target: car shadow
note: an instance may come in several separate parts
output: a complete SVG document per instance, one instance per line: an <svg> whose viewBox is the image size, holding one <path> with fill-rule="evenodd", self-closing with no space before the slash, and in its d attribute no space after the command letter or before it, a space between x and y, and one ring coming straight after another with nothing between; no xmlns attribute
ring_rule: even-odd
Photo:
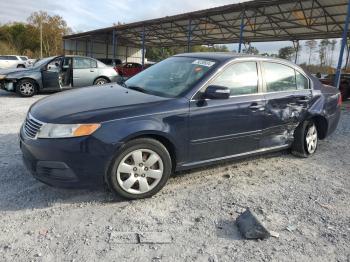
<svg viewBox="0 0 350 262"><path fill-rule="evenodd" d="M263 153L247 157L245 157L234 159L221 161L214 163L210 163L204 166L199 167L195 167L187 170L182 171L178 171L173 174L172 173L172 177L179 177L191 175L191 173L195 173L203 171L207 171L209 172L214 170L220 167L221 168L231 167L233 165L237 165L250 162L251 161L258 161L262 159L266 160L278 157L282 157L287 159L291 159L296 158L291 154L289 149L285 149L285 150L275 152L267 153Z"/></svg>

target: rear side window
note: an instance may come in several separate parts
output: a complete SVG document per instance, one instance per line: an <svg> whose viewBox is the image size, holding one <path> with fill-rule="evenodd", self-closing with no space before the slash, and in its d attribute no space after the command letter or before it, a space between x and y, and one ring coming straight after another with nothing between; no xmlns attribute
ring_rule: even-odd
<svg viewBox="0 0 350 262"><path fill-rule="evenodd" d="M96 68L97 66L97 62L93 60L88 58L78 57L74 57L73 62L73 68L76 69L81 69Z"/></svg>
<svg viewBox="0 0 350 262"><path fill-rule="evenodd" d="M18 60L17 57L13 56L7 56L7 60Z"/></svg>
<svg viewBox="0 0 350 262"><path fill-rule="evenodd" d="M258 92L258 79L257 66L256 62L241 62L228 66L210 85L216 85L226 87L230 89L230 95L238 95L253 94Z"/></svg>
<svg viewBox="0 0 350 262"><path fill-rule="evenodd" d="M295 71L293 68L277 63L265 62L263 63L264 67L264 77L266 84L267 88L267 92L274 92L283 91L296 90L296 82Z"/></svg>

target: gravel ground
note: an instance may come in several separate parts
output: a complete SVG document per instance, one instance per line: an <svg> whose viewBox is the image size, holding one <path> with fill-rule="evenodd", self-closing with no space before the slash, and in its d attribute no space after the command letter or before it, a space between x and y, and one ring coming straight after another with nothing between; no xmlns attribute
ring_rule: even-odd
<svg viewBox="0 0 350 262"><path fill-rule="evenodd" d="M31 177L22 164L17 134L29 106L44 95L24 99L0 90L0 261L214 261L350 261L350 146L350 106L345 104L339 128L333 135L320 143L317 154L309 159L295 158L286 151L222 164L203 169L198 169L175 175L160 193L151 199L136 201L126 201L115 197L103 189L91 190L67 190L52 188L37 181ZM234 221L244 207L254 208L267 227L280 235L262 241L244 240L239 233Z"/></svg>

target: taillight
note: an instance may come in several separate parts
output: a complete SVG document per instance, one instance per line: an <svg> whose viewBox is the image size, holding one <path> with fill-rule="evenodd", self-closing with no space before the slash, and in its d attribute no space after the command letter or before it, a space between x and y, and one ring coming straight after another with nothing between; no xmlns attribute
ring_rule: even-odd
<svg viewBox="0 0 350 262"><path fill-rule="evenodd" d="M338 98L338 104L336 104L340 107L342 104L342 97L341 93L339 93Z"/></svg>

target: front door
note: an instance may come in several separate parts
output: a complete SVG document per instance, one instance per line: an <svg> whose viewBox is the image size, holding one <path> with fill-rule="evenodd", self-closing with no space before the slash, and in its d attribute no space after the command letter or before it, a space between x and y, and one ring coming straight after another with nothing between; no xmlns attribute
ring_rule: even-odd
<svg viewBox="0 0 350 262"><path fill-rule="evenodd" d="M266 114L263 123L263 132L260 147L265 148L287 145L293 142L294 136L294 131L297 126L304 117L307 112L308 105L311 99L311 90L309 87L309 80L301 73L293 68L283 64L272 62L262 62L264 84L266 91L265 97L266 101Z"/></svg>
<svg viewBox="0 0 350 262"><path fill-rule="evenodd" d="M190 154L191 162L195 162L232 156L257 150L259 143L261 133L262 119L264 115L265 101L263 95L259 93L259 89L260 83L258 75L257 63L253 61L247 62L240 62L232 64L226 67L223 72L208 84L227 87L231 90L231 97L228 99L195 99L190 102L189 132L190 144L189 150Z"/></svg>
<svg viewBox="0 0 350 262"><path fill-rule="evenodd" d="M47 64L47 66L43 69L42 73L42 77L43 89L46 90L56 90L61 89L61 85L60 76L62 64L62 58L60 57L53 60Z"/></svg>
<svg viewBox="0 0 350 262"><path fill-rule="evenodd" d="M93 85L94 81L98 76L98 72L97 63L95 60L89 58L83 57L74 57L73 60L73 86L76 87L80 87L89 86Z"/></svg>

